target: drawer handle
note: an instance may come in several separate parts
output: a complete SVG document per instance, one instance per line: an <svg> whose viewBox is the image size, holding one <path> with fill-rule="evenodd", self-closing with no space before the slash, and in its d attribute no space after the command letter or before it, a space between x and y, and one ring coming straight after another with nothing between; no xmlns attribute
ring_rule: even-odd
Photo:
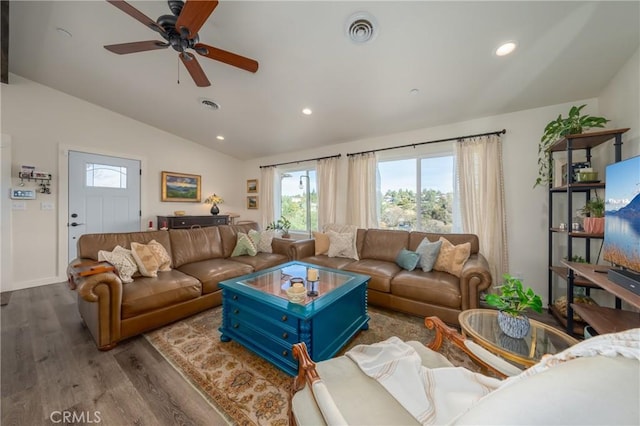
<svg viewBox="0 0 640 426"><path fill-rule="evenodd" d="M234 300L238 300L238 296L237 295L233 295L232 298Z"/></svg>
<svg viewBox="0 0 640 426"><path fill-rule="evenodd" d="M281 319L283 322L286 322L288 319L287 315L283 315Z"/></svg>
<svg viewBox="0 0 640 426"><path fill-rule="evenodd" d="M287 357L289 352L287 350L283 350L282 352L282 356Z"/></svg>
<svg viewBox="0 0 640 426"><path fill-rule="evenodd" d="M287 339L289 336L287 332L285 332L282 334L282 338L284 339Z"/></svg>
<svg viewBox="0 0 640 426"><path fill-rule="evenodd" d="M233 313L235 314L239 314L239 309L234 309Z"/></svg>
<svg viewBox="0 0 640 426"><path fill-rule="evenodd" d="M234 330L235 329L239 328L239 324L237 323L233 325Z"/></svg>

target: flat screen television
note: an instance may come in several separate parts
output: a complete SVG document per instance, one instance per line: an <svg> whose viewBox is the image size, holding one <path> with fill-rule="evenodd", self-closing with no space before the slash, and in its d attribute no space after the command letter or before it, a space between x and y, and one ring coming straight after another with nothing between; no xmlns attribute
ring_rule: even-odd
<svg viewBox="0 0 640 426"><path fill-rule="evenodd" d="M603 251L603 259L612 263L614 267L608 273L608 279L640 295L640 155L607 166L605 172L606 181L605 196L605 231Z"/></svg>

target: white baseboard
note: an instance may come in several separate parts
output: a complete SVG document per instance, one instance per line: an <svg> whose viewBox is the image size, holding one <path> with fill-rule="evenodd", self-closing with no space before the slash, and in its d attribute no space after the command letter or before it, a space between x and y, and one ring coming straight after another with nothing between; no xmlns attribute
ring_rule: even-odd
<svg viewBox="0 0 640 426"><path fill-rule="evenodd" d="M0 291L4 292L9 291L13 291L35 287L46 285L54 284L67 281L66 276L60 277L50 277L29 281L16 282L8 283L3 283L0 289Z"/></svg>

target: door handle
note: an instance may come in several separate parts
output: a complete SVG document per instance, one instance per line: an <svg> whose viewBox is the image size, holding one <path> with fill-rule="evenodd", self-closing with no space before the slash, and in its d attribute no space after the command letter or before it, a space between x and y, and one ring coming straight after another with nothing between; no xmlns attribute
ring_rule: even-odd
<svg viewBox="0 0 640 426"><path fill-rule="evenodd" d="M84 225L84 223L79 223L73 222L69 225L73 227L74 227L82 225Z"/></svg>

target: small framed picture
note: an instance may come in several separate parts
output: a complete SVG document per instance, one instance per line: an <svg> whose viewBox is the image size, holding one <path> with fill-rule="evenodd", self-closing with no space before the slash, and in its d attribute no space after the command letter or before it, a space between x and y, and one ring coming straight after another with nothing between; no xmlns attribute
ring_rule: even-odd
<svg viewBox="0 0 640 426"><path fill-rule="evenodd" d="M566 168L567 163L566 159L559 159L554 161L555 167L553 173L553 187L560 187L566 185L566 172L567 166Z"/></svg>
<svg viewBox="0 0 640 426"><path fill-rule="evenodd" d="M201 176L189 174L162 171L161 178L161 201L166 202L201 202Z"/></svg>
<svg viewBox="0 0 640 426"><path fill-rule="evenodd" d="M256 179L249 179L251 180L247 180L247 193L257 193L258 191L258 180Z"/></svg>
<svg viewBox="0 0 640 426"><path fill-rule="evenodd" d="M258 197L256 196L247 196L247 209L258 209Z"/></svg>

